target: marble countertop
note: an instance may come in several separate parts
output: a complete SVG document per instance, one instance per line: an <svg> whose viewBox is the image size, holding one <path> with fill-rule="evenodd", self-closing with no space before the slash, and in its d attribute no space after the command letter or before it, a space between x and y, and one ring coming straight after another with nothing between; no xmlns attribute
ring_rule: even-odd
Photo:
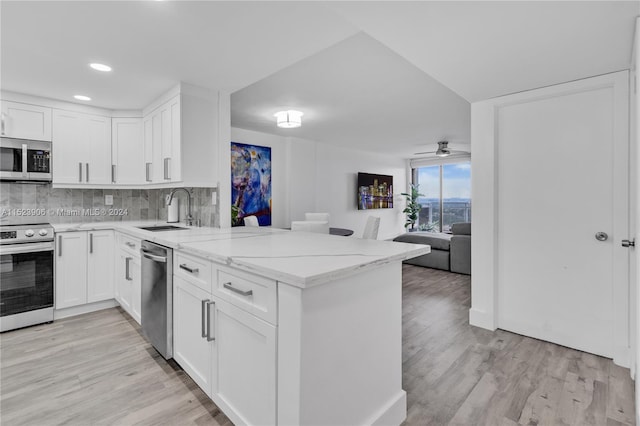
<svg viewBox="0 0 640 426"><path fill-rule="evenodd" d="M267 227L245 227L229 228L187 227L183 230L153 232L142 230L138 226L168 225L164 222L104 222L73 224L55 224L55 232L83 231L111 229L139 238L151 241L190 254L299 287L304 288L328 282L354 274L360 270L416 257L430 252L430 247L426 245L393 242L302 232L297 232ZM184 224L172 224L179 227Z"/></svg>

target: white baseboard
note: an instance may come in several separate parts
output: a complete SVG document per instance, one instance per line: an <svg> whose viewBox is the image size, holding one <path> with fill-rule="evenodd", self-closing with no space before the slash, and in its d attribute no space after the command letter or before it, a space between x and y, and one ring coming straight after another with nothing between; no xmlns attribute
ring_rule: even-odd
<svg viewBox="0 0 640 426"><path fill-rule="evenodd" d="M379 426L399 425L406 419L407 411L407 399L405 390L401 390L399 394L377 413L368 421L364 424L370 425Z"/></svg>
<svg viewBox="0 0 640 426"><path fill-rule="evenodd" d="M108 300L81 305L68 308L54 310L54 320L70 317L87 313L119 306L115 299L110 299Z"/></svg>
<svg viewBox="0 0 640 426"><path fill-rule="evenodd" d="M494 331L497 329L496 321L495 320L494 315L488 313L484 311L480 311L472 308L469 311L469 323L474 326Z"/></svg>

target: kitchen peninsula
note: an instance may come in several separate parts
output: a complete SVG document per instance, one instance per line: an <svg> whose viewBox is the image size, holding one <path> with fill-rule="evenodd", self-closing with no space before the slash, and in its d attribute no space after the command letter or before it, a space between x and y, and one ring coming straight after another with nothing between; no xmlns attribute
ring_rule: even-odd
<svg viewBox="0 0 640 426"><path fill-rule="evenodd" d="M140 224L102 222L78 225L56 224L57 233L115 230L116 248L121 240L135 245L136 241L147 240L173 248L173 312L174 358L235 424L323 425L400 424L406 416L406 393L402 390L401 329L401 261L430 252L428 246L286 231L273 228L239 228L227 229L201 228L156 232L139 229Z"/></svg>

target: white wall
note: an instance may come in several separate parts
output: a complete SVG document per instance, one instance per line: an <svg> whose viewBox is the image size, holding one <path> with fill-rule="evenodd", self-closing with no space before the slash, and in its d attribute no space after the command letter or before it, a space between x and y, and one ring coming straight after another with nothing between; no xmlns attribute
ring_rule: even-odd
<svg viewBox="0 0 640 426"><path fill-rule="evenodd" d="M272 147L272 223L274 227L289 227L292 220L304 220L304 212L327 212L331 214L330 226L352 229L357 237L362 234L367 216L372 215L381 217L379 239L392 238L403 232L404 216L402 212L404 205L403 199L399 194L405 191L407 186L406 163L403 159L377 154L347 149L303 139L291 137L286 138L274 135L237 128L231 128L231 141ZM367 211L357 211L357 172L394 175L394 191L396 195L396 208Z"/></svg>

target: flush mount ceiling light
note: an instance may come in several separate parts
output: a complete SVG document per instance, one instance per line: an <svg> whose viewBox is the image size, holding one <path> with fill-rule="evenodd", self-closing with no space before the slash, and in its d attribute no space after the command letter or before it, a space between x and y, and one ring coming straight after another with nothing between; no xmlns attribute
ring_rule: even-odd
<svg viewBox="0 0 640 426"><path fill-rule="evenodd" d="M98 63L90 63L89 65L92 69L103 72L108 72L112 71L112 68L109 66L104 64Z"/></svg>
<svg viewBox="0 0 640 426"><path fill-rule="evenodd" d="M90 101L91 99L90 97L83 95L74 95L74 98L78 100L85 101Z"/></svg>
<svg viewBox="0 0 640 426"><path fill-rule="evenodd" d="M289 110L285 111L281 111L274 114L277 120L277 126L283 128L296 128L301 126L301 118L303 114L302 112L293 110Z"/></svg>

